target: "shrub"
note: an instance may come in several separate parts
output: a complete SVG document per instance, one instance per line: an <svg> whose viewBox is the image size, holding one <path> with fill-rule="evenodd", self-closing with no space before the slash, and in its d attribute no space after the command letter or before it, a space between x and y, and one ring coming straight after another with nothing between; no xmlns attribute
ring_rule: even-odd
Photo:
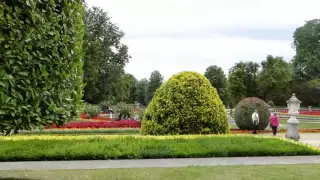
<svg viewBox="0 0 320 180"><path fill-rule="evenodd" d="M275 107L275 105L273 101L271 100L270 102L269 100L267 104L270 106L268 107Z"/></svg>
<svg viewBox="0 0 320 180"><path fill-rule="evenodd" d="M254 97L249 97L251 98L246 98L240 101L237 105L235 109L234 114L235 121L239 129L244 130L253 130L254 126L252 122L252 117L251 117L254 110L258 110L259 118L258 130L263 130L268 126L269 122L269 115L270 117L269 107L264 101L258 98Z"/></svg>
<svg viewBox="0 0 320 180"><path fill-rule="evenodd" d="M83 26L82 15L83 17L83 6L81 0L67 0L69 1L47 0L7 0L0 2L0 109L0 132L8 134L13 131L16 133L21 129L31 129L35 126L40 126L53 123L62 124L66 121L78 115L81 108L82 88L83 90L82 77L82 56Z"/></svg>
<svg viewBox="0 0 320 180"><path fill-rule="evenodd" d="M283 140L275 138L268 138L238 135L227 136L223 135L205 136L171 136L161 137L143 136L125 136L121 135L113 136L76 135L52 136L35 135L37 136L15 136L4 138L0 138L0 161L18 161L41 160L70 160L113 159L127 159L170 158L209 157L237 157L260 156L284 156L307 155L320 155L319 149L312 148L305 145L287 140Z"/></svg>
<svg viewBox="0 0 320 180"><path fill-rule="evenodd" d="M86 113L88 117L89 118L93 117L97 117L100 113L100 107L98 106L93 105L89 104L85 104L84 107L84 113Z"/></svg>
<svg viewBox="0 0 320 180"><path fill-rule="evenodd" d="M140 128L141 126L139 122L134 120L120 120L118 121L100 122L87 121L81 122L82 121L71 122L67 123L62 126L51 125L51 126L45 128L50 129L54 128L73 129L80 129L89 128L93 129L98 128Z"/></svg>
<svg viewBox="0 0 320 180"><path fill-rule="evenodd" d="M220 133L228 133L229 127L227 116L225 108L220 99L216 90L204 76L195 72L182 72L173 76L158 89L145 111L142 121L142 134L160 135L163 134L181 134Z"/></svg>

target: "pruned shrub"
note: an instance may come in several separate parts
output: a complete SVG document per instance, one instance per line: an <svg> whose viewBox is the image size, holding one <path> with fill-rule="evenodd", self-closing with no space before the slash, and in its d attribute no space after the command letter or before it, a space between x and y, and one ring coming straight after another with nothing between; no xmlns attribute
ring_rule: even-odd
<svg viewBox="0 0 320 180"><path fill-rule="evenodd" d="M275 107L275 105L273 101L271 100L270 102L269 100L267 104L270 106L268 107Z"/></svg>
<svg viewBox="0 0 320 180"><path fill-rule="evenodd" d="M182 72L174 75L157 90L152 100L146 109L142 121L142 134L158 135L169 134L209 134L213 133L218 134L229 133L229 127L226 110L220 99L216 90L204 76L195 72L190 72Z"/></svg>
<svg viewBox="0 0 320 180"><path fill-rule="evenodd" d="M88 118L95 117L97 117L100 113L100 107L96 105L86 104L84 106L84 113L86 113Z"/></svg>
<svg viewBox="0 0 320 180"><path fill-rule="evenodd" d="M235 122L239 129L244 130L252 130L254 129L254 125L252 122L252 115L255 109L256 110L257 110L259 115L259 119L258 130L263 130L268 126L269 122L269 117L270 113L269 110L269 106L262 100L258 98L254 97L249 97L251 98L246 98L240 101L236 106L234 113Z"/></svg>
<svg viewBox="0 0 320 180"><path fill-rule="evenodd" d="M6 0L0 2L0 132L10 134L12 131L17 132L21 129L31 129L35 126L42 126L48 124L62 124L67 121L78 115L82 105L81 99L83 86L82 79L82 44L84 31L83 26L83 6L81 0Z"/></svg>

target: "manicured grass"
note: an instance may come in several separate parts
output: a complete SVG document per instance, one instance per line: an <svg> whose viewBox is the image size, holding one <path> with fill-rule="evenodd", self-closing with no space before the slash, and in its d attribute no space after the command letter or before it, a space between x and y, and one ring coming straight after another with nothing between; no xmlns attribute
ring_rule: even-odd
<svg viewBox="0 0 320 180"><path fill-rule="evenodd" d="M130 136L120 135L100 136L96 135L76 136L67 135L63 136L46 136L24 136L0 137L0 161L39 160L75 160L98 159L137 159L160 158L180 158L203 157L226 157L249 156L281 156L304 155L316 155L320 154L320 150L311 147L303 144L277 138L245 135L214 135L202 136L198 135L172 136Z"/></svg>
<svg viewBox="0 0 320 180"><path fill-rule="evenodd" d="M316 129L320 128L320 120L310 120L312 119L308 120L310 119L302 120L301 118L298 128L301 129ZM287 120L289 119L280 119L280 124L285 125L289 124L287 122Z"/></svg>
<svg viewBox="0 0 320 180"><path fill-rule="evenodd" d="M150 168L128 169L111 169L89 170L67 170L45 171L0 171L0 177L7 179L11 178L22 179L24 178L30 180L38 179L45 180L82 180L93 179L122 180L196 180L252 180L302 180L300 179L309 180L318 179L320 175L320 164L314 164L310 165L279 165L257 166L224 166L202 167L165 168Z"/></svg>
<svg viewBox="0 0 320 180"><path fill-rule="evenodd" d="M105 134L120 135L139 134L140 134L140 129L138 128L126 128L120 129L122 128L116 129L111 129L113 128L109 129L47 129L40 131L25 131L19 132L19 134L28 135L94 135Z"/></svg>

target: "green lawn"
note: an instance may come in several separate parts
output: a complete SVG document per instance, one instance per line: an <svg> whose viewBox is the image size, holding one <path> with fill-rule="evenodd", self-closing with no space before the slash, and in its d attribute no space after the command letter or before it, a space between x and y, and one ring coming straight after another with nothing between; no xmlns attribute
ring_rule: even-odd
<svg viewBox="0 0 320 180"><path fill-rule="evenodd" d="M301 129L316 129L320 128L320 120L313 120L309 119L311 120L305 119L307 120L300 120L300 122L298 128ZM285 125L289 124L287 122L287 120L289 119L280 119L280 124Z"/></svg>
<svg viewBox="0 0 320 180"><path fill-rule="evenodd" d="M10 178L14 178L22 180L315 180L319 178L320 174L320 164L314 164L310 165L279 165L257 166L223 166L201 167L166 168L150 168L128 169L111 169L89 170L66 170L44 171L0 171L0 178L10 180Z"/></svg>
<svg viewBox="0 0 320 180"><path fill-rule="evenodd" d="M180 158L203 157L223 157L258 156L276 156L313 155L320 155L320 150L312 148L306 145L287 140L277 138L247 135L192 135L170 136L164 136L104 135L78 135L74 136L68 135L58 136L42 135L34 136L22 136L0 137L0 161L15 161L38 160L82 160L105 159L138 159L161 158Z"/></svg>

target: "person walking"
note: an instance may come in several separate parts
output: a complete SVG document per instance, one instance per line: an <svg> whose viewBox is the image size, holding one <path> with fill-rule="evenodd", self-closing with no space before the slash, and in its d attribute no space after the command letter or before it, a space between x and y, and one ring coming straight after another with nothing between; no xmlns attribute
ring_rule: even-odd
<svg viewBox="0 0 320 180"><path fill-rule="evenodd" d="M259 122L259 115L257 110L254 110L254 113L252 115L252 121L254 125L253 134L257 134L257 129Z"/></svg>
<svg viewBox="0 0 320 180"><path fill-rule="evenodd" d="M279 125L279 119L276 113L272 113L274 114L269 118L271 129L272 127L273 136L276 136L277 132L277 128Z"/></svg>

